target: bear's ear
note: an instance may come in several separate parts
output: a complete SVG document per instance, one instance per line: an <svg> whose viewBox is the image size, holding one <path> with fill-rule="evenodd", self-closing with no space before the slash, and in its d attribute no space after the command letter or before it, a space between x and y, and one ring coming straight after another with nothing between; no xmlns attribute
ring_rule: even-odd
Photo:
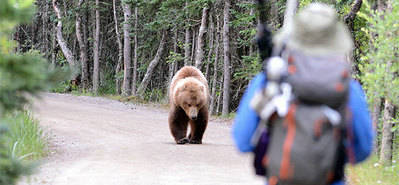
<svg viewBox="0 0 399 185"><path fill-rule="evenodd" d="M174 93L174 97L172 98L176 99L173 101L177 101L176 100L179 95L179 91L177 89Z"/></svg>

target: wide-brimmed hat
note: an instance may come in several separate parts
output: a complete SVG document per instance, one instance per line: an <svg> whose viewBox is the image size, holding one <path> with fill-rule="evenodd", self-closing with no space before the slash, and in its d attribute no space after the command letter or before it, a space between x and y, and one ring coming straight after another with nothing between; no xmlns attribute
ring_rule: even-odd
<svg viewBox="0 0 399 185"><path fill-rule="evenodd" d="M343 54L347 54L353 49L353 42L350 33L345 25L339 21L335 9L325 4L319 3L312 3L301 11L293 18L293 22L288 25L283 27L279 33L273 38L273 42L278 45L280 45L284 42L288 48L302 51L307 54L312 55L337 54L339 55Z"/></svg>

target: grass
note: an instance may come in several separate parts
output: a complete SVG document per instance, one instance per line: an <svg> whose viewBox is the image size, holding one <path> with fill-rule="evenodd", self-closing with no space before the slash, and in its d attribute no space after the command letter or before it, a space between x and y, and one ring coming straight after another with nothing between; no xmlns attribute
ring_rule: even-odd
<svg viewBox="0 0 399 185"><path fill-rule="evenodd" d="M162 107L166 108L168 107L168 103L166 98L164 95L156 93L145 93L151 95L156 94L155 99L151 99L149 95L143 98L138 96L133 96L133 95L125 97L122 96L117 94L109 94L99 93L96 95L95 93L88 91L73 90L69 93L75 96L86 96L97 97L101 97L122 102L128 102L136 104L152 105L154 104L159 105Z"/></svg>
<svg viewBox="0 0 399 185"><path fill-rule="evenodd" d="M85 91L81 92L77 90L74 90L69 93L75 96L89 96L93 97L97 96L96 94L90 91Z"/></svg>
<svg viewBox="0 0 399 185"><path fill-rule="evenodd" d="M395 157L393 161L392 166L385 166L378 163L378 159L375 155L371 157L365 162L360 164L353 167L347 167L347 171L349 175L350 185L399 185L399 157Z"/></svg>
<svg viewBox="0 0 399 185"><path fill-rule="evenodd" d="M39 159L43 157L47 154L47 144L45 136L42 129L40 128L37 120L33 118L29 112L25 111L6 115L4 121L4 122L8 128L8 132L6 133L6 137L8 140L8 144L9 152L15 157L22 159L35 160Z"/></svg>
<svg viewBox="0 0 399 185"><path fill-rule="evenodd" d="M223 119L230 120L235 118L236 114L235 112L230 112L230 113L226 115L218 114L214 116L219 119Z"/></svg>

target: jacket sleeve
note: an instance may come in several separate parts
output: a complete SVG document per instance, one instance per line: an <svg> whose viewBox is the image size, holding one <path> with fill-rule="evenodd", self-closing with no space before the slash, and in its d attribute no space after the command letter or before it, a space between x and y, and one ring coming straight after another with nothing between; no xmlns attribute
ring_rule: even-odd
<svg viewBox="0 0 399 185"><path fill-rule="evenodd" d="M260 73L250 82L249 86L243 96L240 102L236 116L234 122L232 131L233 139L238 149L242 152L249 152L253 150L254 146L252 146L251 141L253 135L258 125L260 119L254 109L250 108L250 102L257 91L264 87L266 83L266 77L263 73Z"/></svg>
<svg viewBox="0 0 399 185"><path fill-rule="evenodd" d="M349 148L352 152L354 159L351 160L351 156L349 156L350 162L355 163L361 162L367 158L371 153L373 149L374 130L372 126L371 118L369 113L365 95L360 84L356 81L352 80L350 84L349 105L352 115L352 123L349 127Z"/></svg>

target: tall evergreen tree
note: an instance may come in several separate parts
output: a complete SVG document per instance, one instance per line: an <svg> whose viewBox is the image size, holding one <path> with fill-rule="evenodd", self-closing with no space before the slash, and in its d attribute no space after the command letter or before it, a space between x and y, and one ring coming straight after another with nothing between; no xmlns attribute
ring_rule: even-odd
<svg viewBox="0 0 399 185"><path fill-rule="evenodd" d="M7 129L3 127L2 118L5 113L17 110L21 110L29 101L28 95L32 96L43 90L48 89L49 85L62 75L53 71L49 71L45 61L37 54L33 53L15 53L15 43L9 40L16 25L22 22L26 22L30 19L34 12L33 1L29 0L14 1L8 0L4 0L0 8L0 40L3 40L0 43L0 185L14 185L20 176L29 174L32 170L32 165L26 164L21 161L10 153L6 146L6 140L3 136Z"/></svg>

